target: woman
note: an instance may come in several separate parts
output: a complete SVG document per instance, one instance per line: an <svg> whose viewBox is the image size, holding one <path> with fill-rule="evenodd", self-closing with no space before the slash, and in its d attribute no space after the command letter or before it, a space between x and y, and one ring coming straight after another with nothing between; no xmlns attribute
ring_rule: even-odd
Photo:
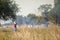
<svg viewBox="0 0 60 40"><path fill-rule="evenodd" d="M16 32L17 31L16 22L14 22L14 31Z"/></svg>

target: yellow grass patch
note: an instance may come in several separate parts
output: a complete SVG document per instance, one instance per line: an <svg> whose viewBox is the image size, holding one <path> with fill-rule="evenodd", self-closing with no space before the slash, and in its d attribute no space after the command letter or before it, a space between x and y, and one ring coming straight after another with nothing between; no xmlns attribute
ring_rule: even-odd
<svg viewBox="0 0 60 40"><path fill-rule="evenodd" d="M0 40L60 40L60 27L55 26L57 25L52 25L51 27L47 28L43 29L45 28L41 29L37 28L33 28L21 27L17 28L17 32L15 32L14 33L13 28L0 28Z"/></svg>

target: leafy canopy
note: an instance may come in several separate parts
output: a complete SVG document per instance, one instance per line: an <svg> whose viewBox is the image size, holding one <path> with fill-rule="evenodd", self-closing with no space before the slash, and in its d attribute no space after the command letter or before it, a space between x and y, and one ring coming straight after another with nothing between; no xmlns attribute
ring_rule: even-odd
<svg viewBox="0 0 60 40"><path fill-rule="evenodd" d="M18 8L14 1L12 0L0 0L0 18L5 20L10 19L15 19L16 17L16 13L18 12Z"/></svg>

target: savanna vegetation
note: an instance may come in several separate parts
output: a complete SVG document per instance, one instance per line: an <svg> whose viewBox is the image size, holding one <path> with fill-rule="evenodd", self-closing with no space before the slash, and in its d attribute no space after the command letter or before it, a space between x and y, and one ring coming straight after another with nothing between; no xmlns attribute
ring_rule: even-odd
<svg viewBox="0 0 60 40"><path fill-rule="evenodd" d="M30 28L23 26L22 26L16 29L18 30L15 32L14 33L13 28L0 28L0 40L60 40L60 27L59 27L55 25L51 25L50 27L46 28L38 29L40 28Z"/></svg>
<svg viewBox="0 0 60 40"><path fill-rule="evenodd" d="M23 25L23 26L20 26L17 28L17 31L15 32L13 31L13 28L10 27L7 27L7 28L5 27L4 29L3 27L0 27L0 40L60 40L60 26L58 26L56 24L59 24L60 23L60 15L59 15L60 14L60 1L59 0L57 0L57 3L56 0L55 0L55 7L49 11L47 10L50 9L50 5L49 4L47 9L45 9L46 7L44 4L41 8L43 9L44 8L44 12L41 13L50 13L47 15L48 16L48 18L46 17L46 19L47 19L53 23L55 23L49 27L46 28L39 28L37 27L37 28L28 28L28 27L26 27ZM0 5L0 18L2 18L2 19L8 19L9 18L15 19L16 18L15 16L17 15L15 14L17 10L17 7L14 2L14 4L12 3L13 1L8 1L8 0L6 0L4 1L4 0L0 0L0 3L1 5ZM34 15L31 15L31 14L27 16L30 17L32 20L33 18L36 19L37 24L38 22L41 22L42 20L40 21L40 17ZM42 16L41 18L43 18ZM42 7L44 7L42 8ZM11 14L11 13L13 13ZM9 4L10 3L10 4ZM6 6L6 7L5 6ZM10 14L10 15L9 15ZM48 19L49 18L49 19Z"/></svg>

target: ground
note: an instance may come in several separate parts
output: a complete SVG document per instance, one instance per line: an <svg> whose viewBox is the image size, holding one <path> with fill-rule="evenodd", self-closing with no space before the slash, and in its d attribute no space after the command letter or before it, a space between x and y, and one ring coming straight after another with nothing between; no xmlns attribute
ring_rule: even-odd
<svg viewBox="0 0 60 40"><path fill-rule="evenodd" d="M17 32L15 32L14 33L13 28L0 28L0 40L60 40L60 27L53 25L51 27L45 28L39 29L41 28L33 28L21 27L17 28Z"/></svg>

